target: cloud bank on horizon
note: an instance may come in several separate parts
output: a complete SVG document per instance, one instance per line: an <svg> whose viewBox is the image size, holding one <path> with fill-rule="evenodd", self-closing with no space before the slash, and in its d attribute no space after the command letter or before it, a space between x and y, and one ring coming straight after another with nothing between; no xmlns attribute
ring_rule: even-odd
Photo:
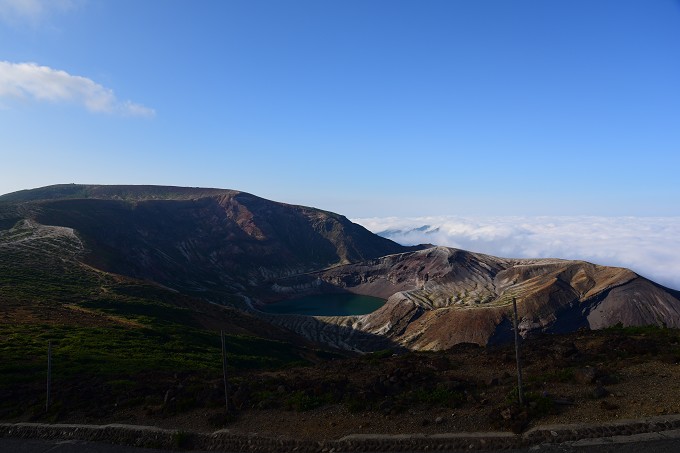
<svg viewBox="0 0 680 453"><path fill-rule="evenodd" d="M523 258L556 258L584 260L603 265L627 267L647 278L674 289L680 288L680 217L509 217L465 217L437 216L438 217L386 218L362 218L353 220L375 233L405 245L429 243L463 249L502 257Z"/></svg>
<svg viewBox="0 0 680 453"><path fill-rule="evenodd" d="M96 113L103 113L116 114L124 116L151 117L155 116L155 111L145 106L128 101L122 101L117 98L112 90L104 87L85 77L72 75L64 71L32 63L14 63L6 61L0 61L0 99L27 99L39 102L69 102L82 105L89 111Z"/></svg>

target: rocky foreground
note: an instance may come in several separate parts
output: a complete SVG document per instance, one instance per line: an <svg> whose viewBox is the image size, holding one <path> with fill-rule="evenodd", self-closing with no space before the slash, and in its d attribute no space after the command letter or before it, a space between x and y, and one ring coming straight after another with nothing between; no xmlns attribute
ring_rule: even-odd
<svg viewBox="0 0 680 453"><path fill-rule="evenodd" d="M367 452L422 451L505 450L531 447L533 449L552 444L559 448L566 443L578 444L592 442L597 446L627 441L631 437L637 438L638 442L663 441L677 438L680 426L680 416L663 416L598 424L582 424L538 427L520 435L496 432L484 433L450 433L433 435L413 434L389 435L371 435L353 434L337 439L328 439L319 441L265 436L257 433L242 434L224 430L206 433L121 424L99 425L65 424L38 424L30 423L8 424L0 423L0 437L34 439L101 442L141 447L163 448L169 450L199 449L203 451L298 452ZM22 444L11 442L18 448Z"/></svg>
<svg viewBox="0 0 680 453"><path fill-rule="evenodd" d="M460 345L446 352L410 353L399 355L380 353L358 358L335 359L312 366L276 371L233 370L230 387L231 415L224 417L222 386L219 379L207 380L195 375L176 375L173 379L149 380L145 400L133 392L98 402L97 407L80 397L83 390L74 385L61 407L47 416L41 414L4 421L42 421L49 417L50 422L99 424L124 423L151 425L186 432L211 432L226 427L229 435L242 438L253 433L269 438L300 441L326 441L353 434L399 434L418 433L425 435L487 431L530 433L534 426L577 423L595 425L623 420L680 414L680 332L674 329L634 329L616 328L595 332L585 331L568 335L550 335L524 342L522 350L526 406L517 405L514 349L508 346L484 348L472 345ZM636 431L628 425L621 430Z"/></svg>

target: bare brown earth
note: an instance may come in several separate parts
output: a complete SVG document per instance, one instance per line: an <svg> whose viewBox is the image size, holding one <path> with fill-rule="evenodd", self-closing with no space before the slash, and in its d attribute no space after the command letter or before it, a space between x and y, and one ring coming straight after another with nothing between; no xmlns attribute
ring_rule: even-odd
<svg viewBox="0 0 680 453"><path fill-rule="evenodd" d="M184 411L173 406L174 402L187 397L183 389L192 388L192 376L180 376L165 382L170 398L162 404L121 408L104 406L95 411L83 411L59 415L56 421L99 424L114 422L149 425L189 431L209 432L224 426L235 432L304 439L335 439L353 433L425 433L491 431L521 431L538 424L593 423L680 413L680 333L671 329L641 329L635 332L615 329L601 332L582 332L527 341L523 346L525 389L528 405L525 409L516 405L516 383L514 355L511 347L483 348L472 345L461 345L448 351L435 353L410 353L398 356L371 355L359 358L339 359L313 366L272 372L234 373L231 389L232 403L238 407L227 421L220 406L220 379L203 383L212 390L207 398L196 393L201 408ZM343 403L324 403L334 391Z"/></svg>
<svg viewBox="0 0 680 453"><path fill-rule="evenodd" d="M65 255L103 271L152 282L203 299L248 309L245 299L266 303L302 294L345 291L387 298L386 306L362 317L318 318L259 316L262 320L282 326L318 344L357 351L374 351L389 347L416 350L444 350L458 343L497 344L511 339L509 316L512 298L517 298L522 334L572 332L582 327L597 329L617 324L680 327L680 293L649 281L626 269L558 259L508 259L443 247L408 248L375 235L337 214L317 209L274 202L233 190L148 186L58 185L0 196L0 247L19 249L23 255L35 252L47 243L61 260Z"/></svg>
<svg viewBox="0 0 680 453"><path fill-rule="evenodd" d="M320 342L330 342L335 347L371 350L373 342L381 339L411 350L443 350L459 343L494 344L510 341L512 337L511 321L512 299L517 300L520 323L519 328L523 336L545 333L567 333L582 328L599 329L620 323L625 326L648 325L680 327L680 293L651 282L628 269L596 265L588 262L556 259L507 259L445 247L434 247L417 251L390 255L367 261L332 268L303 275L278 279L271 292L287 295L339 290L389 299L383 307L370 314L351 317L304 319L292 317L266 317L271 321Z"/></svg>

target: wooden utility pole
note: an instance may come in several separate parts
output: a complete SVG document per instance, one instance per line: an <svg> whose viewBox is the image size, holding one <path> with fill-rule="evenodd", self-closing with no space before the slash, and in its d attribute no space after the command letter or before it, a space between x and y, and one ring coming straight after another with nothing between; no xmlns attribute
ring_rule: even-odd
<svg viewBox="0 0 680 453"><path fill-rule="evenodd" d="M227 359L226 350L224 330L220 331L222 351L223 375L224 386L225 402L225 408L227 413L229 412L228 391L227 368Z"/></svg>
<svg viewBox="0 0 680 453"><path fill-rule="evenodd" d="M520 357L520 349L518 327L518 317L516 299L514 296L512 299L513 305L514 335L516 358L517 371L518 383L518 397L520 405L524 405L524 399L522 379L522 373Z"/></svg>
<svg viewBox="0 0 680 453"><path fill-rule="evenodd" d="M47 370L46 393L46 411L48 413L51 400L51 381L52 351L51 340L48 340L48 355Z"/></svg>

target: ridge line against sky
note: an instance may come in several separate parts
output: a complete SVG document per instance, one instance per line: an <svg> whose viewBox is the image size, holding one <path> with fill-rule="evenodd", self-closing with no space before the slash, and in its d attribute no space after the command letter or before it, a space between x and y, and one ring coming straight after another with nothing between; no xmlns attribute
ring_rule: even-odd
<svg viewBox="0 0 680 453"><path fill-rule="evenodd" d="M176 0L0 0L0 193L60 183L147 184L235 188L275 200L320 207L353 217L445 215L532 215L677 216L680 212L677 170L680 166L680 58L680 1L591 0L515 0L349 1L340 2L248 0L188 2Z"/></svg>

